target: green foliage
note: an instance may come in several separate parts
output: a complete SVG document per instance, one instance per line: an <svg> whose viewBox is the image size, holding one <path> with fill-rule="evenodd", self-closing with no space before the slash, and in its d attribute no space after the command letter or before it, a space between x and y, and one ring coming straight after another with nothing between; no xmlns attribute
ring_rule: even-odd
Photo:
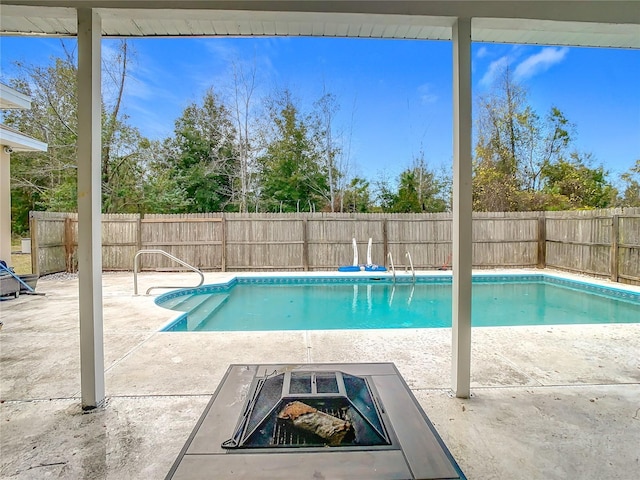
<svg viewBox="0 0 640 480"><path fill-rule="evenodd" d="M389 178L385 176L381 175L375 182L376 200L378 207L376 211L379 209L382 212L392 212L397 195L394 191Z"/></svg>
<svg viewBox="0 0 640 480"><path fill-rule="evenodd" d="M518 184L514 176L508 174L488 160L475 164L474 171L472 199L473 203L473 209L476 211L514 211L518 210L518 195L520 191Z"/></svg>
<svg viewBox="0 0 640 480"><path fill-rule="evenodd" d="M398 193L392 207L392 211L396 213L416 213L422 211L422 206L420 201L415 173L409 170L401 173L399 183Z"/></svg>
<svg viewBox="0 0 640 480"><path fill-rule="evenodd" d="M319 154L310 132L310 119L302 117L293 102L290 92L285 91L270 108L270 120L273 126L273 137L267 146L264 154L258 159L261 166L261 204L264 210L290 212L321 209L328 199L329 188L326 169L322 167Z"/></svg>
<svg viewBox="0 0 640 480"><path fill-rule="evenodd" d="M205 95L201 104L190 104L175 123L174 138L167 140L164 153L166 157L163 164L170 172L167 178L159 184L165 187L171 186L175 197L185 196L188 202L180 202L180 208L187 212L210 212L228 210L233 194L234 174L238 169L239 162L234 153L235 131L229 111L219 100L211 89Z"/></svg>
<svg viewBox="0 0 640 480"><path fill-rule="evenodd" d="M435 172L429 169L424 160L423 152L415 161L413 166L400 174L398 181L398 190L395 194L387 181L378 181L378 198L381 209L385 212L400 213L442 212L447 210L448 203L446 199L449 193L446 181L438 177Z"/></svg>
<svg viewBox="0 0 640 480"><path fill-rule="evenodd" d="M32 108L28 110L14 110L4 115L5 123L48 144L48 152L13 154L11 161L13 212L12 229L20 233L28 229L28 210L77 211L77 67L74 55L63 41L64 58L52 58L48 65L37 66L16 62L19 74L10 82L12 87L32 97ZM102 206L104 213L128 212L145 210L141 204L145 167L141 162L149 142L135 129L128 125L120 107L127 74L127 48L124 40L115 59L105 61L104 68L108 73L104 87L107 91L114 90L115 96L104 95L102 113Z"/></svg>
<svg viewBox="0 0 640 480"><path fill-rule="evenodd" d="M370 187L369 182L362 178L358 177L354 177L347 186L343 196L344 211L351 213L364 213L369 212L371 208Z"/></svg>
<svg viewBox="0 0 640 480"><path fill-rule="evenodd" d="M545 117L541 118L527 103L527 91L513 80L507 67L500 79L493 94L481 99L478 120L478 139L475 151L473 190L473 206L476 211L516 211L582 208L602 208L613 204L616 193L607 178L608 173L601 167L589 168L590 159L575 152L566 159L567 152L571 145L573 126L558 107L553 106Z"/></svg>
<svg viewBox="0 0 640 480"><path fill-rule="evenodd" d="M49 189L42 193L41 199L38 203L45 206L47 210L57 212L73 212L77 211L77 183L75 178L71 178L66 183L61 183L54 188Z"/></svg>
<svg viewBox="0 0 640 480"><path fill-rule="evenodd" d="M513 81L509 68L506 68L494 87L495 91L489 95L479 98L479 112L477 134L476 157L478 162L489 162L496 171L504 176L516 178L518 170L518 158L523 147L521 140L538 118L526 104L526 90ZM533 132L528 132L530 138Z"/></svg>
<svg viewBox="0 0 640 480"><path fill-rule="evenodd" d="M149 148L149 141L141 136L137 129L132 128L118 120L114 125L116 129L112 138L112 146L109 150L108 157L103 158L102 206L103 213L136 213L146 210L141 202L142 192L145 188L144 181L145 166L143 162L145 148Z"/></svg>
<svg viewBox="0 0 640 480"><path fill-rule="evenodd" d="M64 58L54 58L50 65L38 66L17 62L16 66L21 74L9 82L13 88L32 97L32 108L27 110L12 110L4 113L4 123L32 137L48 143L48 152L13 153L11 159L12 231L17 232L27 232L29 227L28 214L30 210L50 210L49 199L58 199L57 207L64 206L69 211L75 211L76 205L62 200L69 197L66 183L75 185L76 169L76 155L75 151L77 122L76 115L75 60L70 54Z"/></svg>
<svg viewBox="0 0 640 480"><path fill-rule="evenodd" d="M12 232L17 235L24 236L28 236L29 228L29 212L35 210L41 210L38 206L38 195L31 196L26 194L26 189L11 189L11 208Z"/></svg>
<svg viewBox="0 0 640 480"><path fill-rule="evenodd" d="M366 179L348 174L349 142L334 124L340 107L337 95L325 92L306 115L288 90L266 97L266 115L258 119L253 104L255 71L247 76L236 67L231 102L226 104L210 88L200 101L187 106L175 123L173 134L162 141L149 141L130 125L121 108L130 62L126 41L121 43L114 57L104 62L102 154L102 211L112 213L176 213L230 211L262 211L437 212L451 209L451 175L446 172L435 173L425 162L422 151L394 182L382 178L374 181L375 207L371 185ZM515 82L507 68L490 94L479 99L474 165L473 202L474 210L503 211L606 207L614 204L616 194L603 167L592 167L589 157L571 153L574 127L559 108L553 106L546 115L539 115L528 103L526 88ZM77 207L76 151L77 129L76 60L65 47L65 56L40 66L17 63L20 75L11 81L12 87L33 97L32 110L5 112L3 122L49 144L47 153L15 153L11 160L12 229L20 234L28 231L29 210L75 211ZM617 204L640 207L640 160L621 177L623 192Z"/></svg>
<svg viewBox="0 0 640 480"><path fill-rule="evenodd" d="M553 164L546 165L542 172L545 182L544 192L552 195L559 203L551 206L558 209L607 208L613 204L617 193L607 180L607 173L602 167L590 168L587 164L590 158L581 158L578 154L574 153L569 161L561 160Z"/></svg>
<svg viewBox="0 0 640 480"><path fill-rule="evenodd" d="M622 206L633 207L640 207L640 159L635 161L635 165L622 175L621 179L624 185L624 191L620 201Z"/></svg>

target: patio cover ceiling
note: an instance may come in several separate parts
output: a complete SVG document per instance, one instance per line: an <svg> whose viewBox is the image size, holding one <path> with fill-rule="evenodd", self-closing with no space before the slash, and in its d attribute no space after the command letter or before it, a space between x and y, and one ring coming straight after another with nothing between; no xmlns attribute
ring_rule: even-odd
<svg viewBox="0 0 640 480"><path fill-rule="evenodd" d="M221 36L303 36L451 40L453 24L456 18L472 18L472 40L478 42L568 45L603 47L640 48L640 9L637 1L379 1L360 0L324 1L259 1L147 0L111 1L101 0L2 0L0 21L0 35L38 35L75 36L77 32L76 7L96 8L102 20L102 35L110 37Z"/></svg>

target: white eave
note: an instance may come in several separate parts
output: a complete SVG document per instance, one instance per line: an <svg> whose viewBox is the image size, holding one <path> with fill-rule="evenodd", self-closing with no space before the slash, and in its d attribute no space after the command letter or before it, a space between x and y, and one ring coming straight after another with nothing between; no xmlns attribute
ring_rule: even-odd
<svg viewBox="0 0 640 480"><path fill-rule="evenodd" d="M0 83L0 109L31 109L31 101L30 97L10 87Z"/></svg>
<svg viewBox="0 0 640 480"><path fill-rule="evenodd" d="M2 124L0 124L0 146L10 148L15 152L22 152L47 151L47 144L24 134L12 128Z"/></svg>
<svg viewBox="0 0 640 480"><path fill-rule="evenodd" d="M1 0L0 35L39 35L72 36L77 34L76 7L95 8L102 20L102 35L107 37L252 36L301 36L451 40L451 26L457 17L472 18L472 41L485 42L629 48L640 48L640 9L637 1L594 1L590 2L544 1L423 1L419 2L395 1L383 2L370 0L314 1L220 1L176 0L84 1Z"/></svg>

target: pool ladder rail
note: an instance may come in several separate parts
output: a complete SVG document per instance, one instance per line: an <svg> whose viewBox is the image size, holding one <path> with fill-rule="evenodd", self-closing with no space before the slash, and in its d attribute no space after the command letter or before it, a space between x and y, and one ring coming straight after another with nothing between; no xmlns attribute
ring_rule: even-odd
<svg viewBox="0 0 640 480"><path fill-rule="evenodd" d="M412 274L412 281L415 285L416 281L416 276L415 271L410 253L407 251L404 256L408 259ZM396 270L394 265L392 253L388 252L387 256L391 269L393 277L393 282L396 283ZM405 266L405 272L407 272L407 266Z"/></svg>
<svg viewBox="0 0 640 480"><path fill-rule="evenodd" d="M191 265L161 249L143 249L138 251L134 257L134 267L133 271L134 277L134 295L138 295L138 287L137 278L139 261L138 260L141 254L159 254L164 256L195 272L199 274L200 278L200 282L192 288L196 288L200 286L204 283L204 275L199 269ZM184 286L152 286L145 291L147 296L152 289L162 289L185 288Z"/></svg>
<svg viewBox="0 0 640 480"><path fill-rule="evenodd" d="M409 252L408 251L405 253L405 257L408 259L412 274L412 278L414 285L416 282L416 277L415 270L413 265L412 258ZM407 266L405 266L405 273L407 270Z"/></svg>
<svg viewBox="0 0 640 480"><path fill-rule="evenodd" d="M388 252L387 257L389 261L392 273L393 279L393 283L397 282L396 281L396 272L393 260L393 257L391 252Z"/></svg>

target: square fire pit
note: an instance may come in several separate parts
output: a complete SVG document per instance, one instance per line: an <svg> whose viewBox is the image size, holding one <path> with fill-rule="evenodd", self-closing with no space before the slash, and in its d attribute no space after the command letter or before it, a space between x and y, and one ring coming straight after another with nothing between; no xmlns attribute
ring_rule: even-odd
<svg viewBox="0 0 640 480"><path fill-rule="evenodd" d="M190 479L322 479L345 478L390 479L466 479L392 362L369 364L235 365L231 365L167 476L167 480Z"/></svg>

